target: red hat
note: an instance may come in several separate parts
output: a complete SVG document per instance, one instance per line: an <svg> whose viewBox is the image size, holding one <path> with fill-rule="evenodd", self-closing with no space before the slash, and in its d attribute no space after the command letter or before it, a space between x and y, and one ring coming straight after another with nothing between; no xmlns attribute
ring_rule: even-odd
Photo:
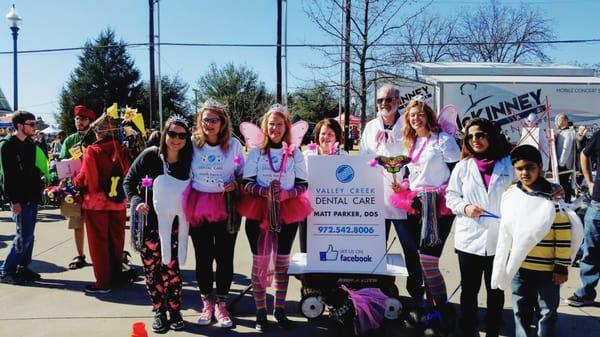
<svg viewBox="0 0 600 337"><path fill-rule="evenodd" d="M83 105L78 105L74 107L74 115L76 116L80 116L89 118L90 120L91 121L95 119L95 113L90 109Z"/></svg>

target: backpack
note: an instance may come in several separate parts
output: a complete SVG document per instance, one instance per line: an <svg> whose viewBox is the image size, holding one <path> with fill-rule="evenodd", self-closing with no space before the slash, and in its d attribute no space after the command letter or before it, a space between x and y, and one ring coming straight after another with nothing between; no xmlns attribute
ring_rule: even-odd
<svg viewBox="0 0 600 337"><path fill-rule="evenodd" d="M123 186L124 173L120 163L115 161L107 152L101 151L105 153L111 162L112 166L109 176L108 180L104 187L104 192L107 198L112 201L117 203L122 202L125 198L125 192Z"/></svg>

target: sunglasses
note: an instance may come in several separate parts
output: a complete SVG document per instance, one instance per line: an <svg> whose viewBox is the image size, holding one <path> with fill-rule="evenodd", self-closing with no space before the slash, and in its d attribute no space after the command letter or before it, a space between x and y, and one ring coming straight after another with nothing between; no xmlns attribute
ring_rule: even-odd
<svg viewBox="0 0 600 337"><path fill-rule="evenodd" d="M176 137L182 140L184 140L188 138L188 133L186 132L179 133L175 131L167 131L167 135L172 138L174 138Z"/></svg>
<svg viewBox="0 0 600 337"><path fill-rule="evenodd" d="M380 98L376 99L377 104L381 104L383 102L388 103L386 104L392 103L393 99L392 97L387 97L385 98Z"/></svg>
<svg viewBox="0 0 600 337"><path fill-rule="evenodd" d="M202 121L203 123L208 125L211 124L216 124L220 122L222 120L219 118L206 118L202 119Z"/></svg>
<svg viewBox="0 0 600 337"><path fill-rule="evenodd" d="M468 134L465 139L469 141L474 139L479 140L486 138L487 138L488 134L484 132L476 132L472 134Z"/></svg>
<svg viewBox="0 0 600 337"><path fill-rule="evenodd" d="M27 123L23 123L23 125L28 125L26 126L34 127L36 126L36 122L29 122Z"/></svg>

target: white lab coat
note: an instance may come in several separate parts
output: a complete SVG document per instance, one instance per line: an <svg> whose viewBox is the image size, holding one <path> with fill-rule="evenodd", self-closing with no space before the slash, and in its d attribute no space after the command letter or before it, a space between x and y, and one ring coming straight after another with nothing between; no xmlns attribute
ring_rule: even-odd
<svg viewBox="0 0 600 337"><path fill-rule="evenodd" d="M402 134L402 115L400 115L391 130L385 130L382 118L378 117L368 122L361 136L360 143L360 155L364 155L372 157L381 156L396 156L405 154L406 150L404 146ZM384 180L384 217L387 219L407 219L406 211L402 210L391 205L389 200L393 192L391 186L393 179L392 174L388 173L382 167L378 167ZM388 139L380 142L377 141L377 135L384 132L387 133ZM404 169L395 175L398 182L402 180Z"/></svg>
<svg viewBox="0 0 600 337"><path fill-rule="evenodd" d="M489 187L486 191L483 179L474 160L470 158L463 159L456 165L451 175L446 192L446 205L456 215L455 222L455 249L468 253L483 256L495 256L500 220L490 217L469 218L464 211L465 207L470 204L476 205L500 217L500 207L502 195L515 180L515 173L508 155L495 163Z"/></svg>

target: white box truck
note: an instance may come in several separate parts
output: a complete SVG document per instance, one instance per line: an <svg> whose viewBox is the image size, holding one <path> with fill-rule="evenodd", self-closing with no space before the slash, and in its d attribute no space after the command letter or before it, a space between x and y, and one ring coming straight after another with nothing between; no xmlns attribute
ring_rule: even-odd
<svg viewBox="0 0 600 337"><path fill-rule="evenodd" d="M470 118L480 117L496 121L501 124L505 133L512 142L516 142L527 117L532 113L538 114L544 111L546 103L550 106L551 127L554 127L554 118L557 113L565 113L575 125L583 124L588 126L592 132L600 129L600 78L594 76L593 70L570 66L556 65L528 65L485 63L416 63L412 65L417 71L418 79L434 86L435 105L438 109L448 104L456 106L459 112L457 123L461 129ZM540 126L547 126L547 119L540 120Z"/></svg>

